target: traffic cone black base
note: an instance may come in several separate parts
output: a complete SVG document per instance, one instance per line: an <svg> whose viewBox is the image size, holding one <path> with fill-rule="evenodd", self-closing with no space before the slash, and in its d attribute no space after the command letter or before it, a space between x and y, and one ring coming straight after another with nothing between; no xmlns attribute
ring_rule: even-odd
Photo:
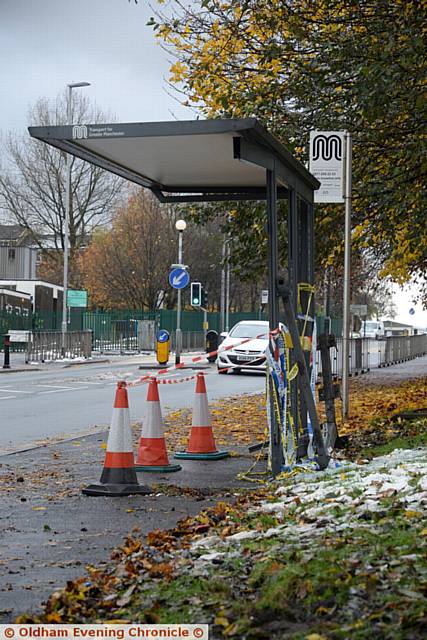
<svg viewBox="0 0 427 640"><path fill-rule="evenodd" d="M89 485L89 486L82 490L82 494L89 496L107 496L112 497L127 496L136 494L145 495L151 494L152 490L148 487L138 484L121 484L95 485Z"/></svg>
<svg viewBox="0 0 427 640"><path fill-rule="evenodd" d="M139 484L134 467L132 440L126 382L120 381L117 386L110 429L109 432L103 469L100 480L100 484L92 484L81 490L83 494L89 496L126 496L136 494L146 495L152 493L150 488Z"/></svg>
<svg viewBox="0 0 427 640"><path fill-rule="evenodd" d="M104 468L100 480L100 484L110 484L114 485L123 483L124 484L137 484L137 482L133 467L127 468Z"/></svg>
<svg viewBox="0 0 427 640"><path fill-rule="evenodd" d="M229 456L229 451L217 451L213 434L205 384L204 375L200 372L197 377L195 397L193 407L192 424L188 446L186 451L178 452L173 456L178 459L201 460L219 460Z"/></svg>
<svg viewBox="0 0 427 640"><path fill-rule="evenodd" d="M217 460L229 457L229 451L220 451L209 453L189 453L184 451L182 452L178 452L174 454L174 458L178 459L201 460Z"/></svg>
<svg viewBox="0 0 427 640"><path fill-rule="evenodd" d="M172 472L179 471L183 468L178 464L171 464L163 466L158 466L152 465L148 466L135 464L134 468L136 472Z"/></svg>

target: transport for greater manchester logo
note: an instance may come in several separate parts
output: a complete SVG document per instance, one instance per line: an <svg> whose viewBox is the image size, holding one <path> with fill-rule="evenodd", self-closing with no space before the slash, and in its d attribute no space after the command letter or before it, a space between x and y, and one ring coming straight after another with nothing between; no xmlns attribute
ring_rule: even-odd
<svg viewBox="0 0 427 640"><path fill-rule="evenodd" d="M85 125L74 125L72 131L72 138L75 139L86 139L88 136L87 126Z"/></svg>
<svg viewBox="0 0 427 640"><path fill-rule="evenodd" d="M328 161L334 158L339 161L342 159L342 141L341 137L335 134L328 136L323 134L319 134L312 139L312 160L315 161L321 159Z"/></svg>

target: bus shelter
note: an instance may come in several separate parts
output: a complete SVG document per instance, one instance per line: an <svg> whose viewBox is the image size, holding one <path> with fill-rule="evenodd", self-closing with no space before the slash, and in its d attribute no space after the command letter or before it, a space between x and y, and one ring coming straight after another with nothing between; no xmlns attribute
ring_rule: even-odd
<svg viewBox="0 0 427 640"><path fill-rule="evenodd" d="M279 199L286 199L288 204L288 281L294 313L298 313L299 283L314 284L314 216L313 193L321 185L290 152L254 118L136 123L80 124L65 126L30 127L29 134L35 138L150 190L163 203L255 200L266 202L266 218L268 237L268 256L269 322L271 330L277 328L279 322L277 204ZM274 418L271 430L272 471L274 476L280 472L280 432ZM309 311L314 310L313 300Z"/></svg>

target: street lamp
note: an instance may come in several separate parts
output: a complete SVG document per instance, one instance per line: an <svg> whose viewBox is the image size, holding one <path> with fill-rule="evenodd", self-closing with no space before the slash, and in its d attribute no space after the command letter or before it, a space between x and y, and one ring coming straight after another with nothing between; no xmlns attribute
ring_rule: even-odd
<svg viewBox="0 0 427 640"><path fill-rule="evenodd" d="M230 247L229 243L233 240L230 237L224 240L222 246L222 259L221 282L220 311L220 324L221 332L225 331L228 332L229 328L229 315L230 293Z"/></svg>
<svg viewBox="0 0 427 640"><path fill-rule="evenodd" d="M182 348L181 316L181 289L177 289L177 311L176 334L175 364L180 364L180 356ZM181 219L176 221L175 226L178 232L178 265L182 267L184 266L182 262L183 259L182 254L182 235L187 226L184 220Z"/></svg>
<svg viewBox="0 0 427 640"><path fill-rule="evenodd" d="M63 294L62 317L62 345L61 349L62 357L65 357L65 351L67 327L67 303L68 281L69 238L69 227L71 203L71 158L70 154L66 154L66 183L65 206L64 237L64 253L63 276ZM80 82L67 84L67 124L72 125L72 89L75 88L90 86L89 82Z"/></svg>
<svg viewBox="0 0 427 640"><path fill-rule="evenodd" d="M231 251L230 244L227 244L227 266L226 287L226 291L225 314L225 331L228 332L230 328L229 325L230 301L230 273L231 269L230 267Z"/></svg>

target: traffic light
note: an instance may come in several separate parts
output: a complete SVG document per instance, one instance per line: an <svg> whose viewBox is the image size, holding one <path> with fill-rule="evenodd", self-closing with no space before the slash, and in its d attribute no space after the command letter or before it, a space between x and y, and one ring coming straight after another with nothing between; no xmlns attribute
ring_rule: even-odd
<svg viewBox="0 0 427 640"><path fill-rule="evenodd" d="M191 305L194 306L201 306L202 304L202 286L200 282L191 282Z"/></svg>
<svg viewBox="0 0 427 640"><path fill-rule="evenodd" d="M208 291L205 289L203 289L202 292L202 306L205 308L207 308L208 300Z"/></svg>

